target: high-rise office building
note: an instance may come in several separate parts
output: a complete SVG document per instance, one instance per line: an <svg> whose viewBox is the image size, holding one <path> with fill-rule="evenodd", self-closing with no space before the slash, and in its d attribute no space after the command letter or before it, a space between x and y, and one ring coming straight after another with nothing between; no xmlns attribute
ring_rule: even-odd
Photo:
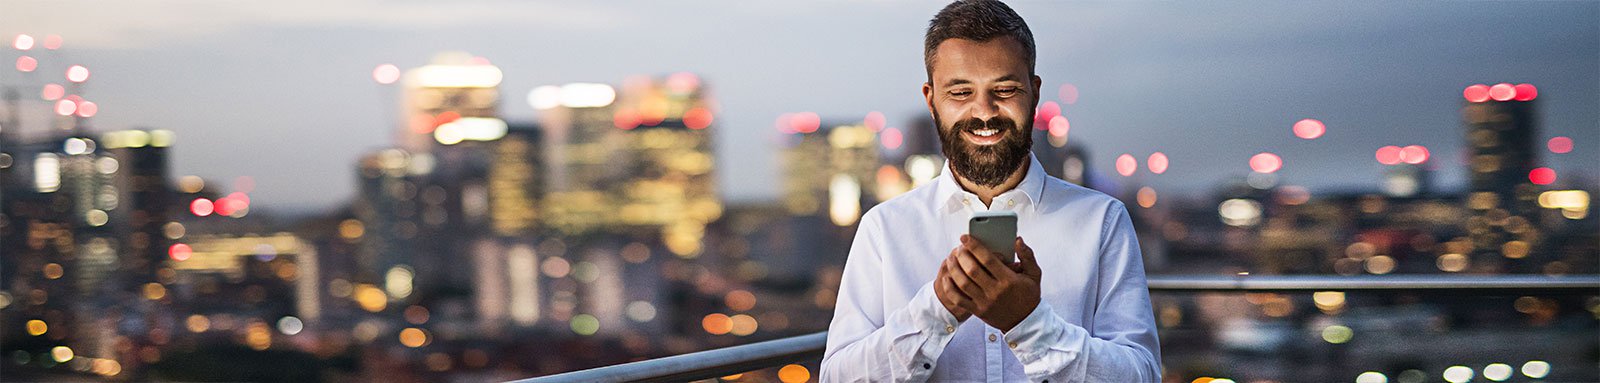
<svg viewBox="0 0 1600 383"><path fill-rule="evenodd" d="M1470 156L1468 163L1470 193L1466 199L1470 214L1465 226L1473 244L1470 259L1474 270L1503 271L1502 265L1509 259L1518 259L1527 255L1529 248L1538 243L1540 234L1535 215L1539 209L1537 198L1542 190L1530 180L1530 173L1539 161L1535 143L1539 138L1536 94L1530 85L1497 84L1492 86L1476 85L1467 88L1465 93L1466 102L1462 110Z"/></svg>

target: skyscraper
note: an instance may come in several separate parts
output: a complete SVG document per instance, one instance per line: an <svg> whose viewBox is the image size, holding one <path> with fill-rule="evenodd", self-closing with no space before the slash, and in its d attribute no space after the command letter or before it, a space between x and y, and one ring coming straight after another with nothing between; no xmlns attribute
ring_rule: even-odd
<svg viewBox="0 0 1600 383"><path fill-rule="evenodd" d="M1478 270L1501 271L1500 265L1508 259L1523 258L1531 246L1538 243L1540 231L1536 224L1537 199L1541 189L1530 180L1530 174L1538 160L1535 145L1537 138L1536 90L1529 84L1514 85L1502 83L1491 86L1473 85L1464 92L1466 103L1462 110L1470 153L1469 168L1470 192L1466 201L1471 213L1465 225L1473 244L1470 260Z"/></svg>

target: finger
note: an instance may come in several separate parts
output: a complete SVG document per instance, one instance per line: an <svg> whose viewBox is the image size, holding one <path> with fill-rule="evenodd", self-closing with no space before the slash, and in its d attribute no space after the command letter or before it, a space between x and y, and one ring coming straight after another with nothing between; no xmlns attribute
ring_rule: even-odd
<svg viewBox="0 0 1600 383"><path fill-rule="evenodd" d="M1010 270L1006 265L1004 260L1001 259L1001 255L988 248L976 239L963 243L963 247L972 253L974 257L982 266L986 270L992 275L998 278L1007 275Z"/></svg>
<svg viewBox="0 0 1600 383"><path fill-rule="evenodd" d="M960 291L970 298L975 297L982 297L984 296L982 287L969 277L966 273L959 269L960 266L953 265L947 276L952 280L952 284Z"/></svg>
<svg viewBox="0 0 1600 383"><path fill-rule="evenodd" d="M976 306L972 299L958 289L954 287L954 283L950 276L948 275L940 278L940 283L944 285L948 292L947 299L956 306L966 311L971 312Z"/></svg>
<svg viewBox="0 0 1600 383"><path fill-rule="evenodd" d="M991 286L996 277L989 272L981 263L974 254L964 249L957 254L955 260L961 271L974 281L984 286Z"/></svg>
<svg viewBox="0 0 1600 383"><path fill-rule="evenodd" d="M1015 245L1021 267L1022 273L1036 278L1042 276L1042 271L1038 263L1033 250L1025 242L1021 237L1017 237Z"/></svg>

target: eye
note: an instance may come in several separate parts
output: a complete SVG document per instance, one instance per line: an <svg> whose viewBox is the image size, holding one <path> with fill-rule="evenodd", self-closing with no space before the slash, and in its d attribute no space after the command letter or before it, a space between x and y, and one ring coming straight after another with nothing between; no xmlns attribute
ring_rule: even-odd
<svg viewBox="0 0 1600 383"><path fill-rule="evenodd" d="M970 90L963 89L961 90L954 90L949 92L949 96L956 98L964 98L968 96L972 93Z"/></svg>
<svg viewBox="0 0 1600 383"><path fill-rule="evenodd" d="M1003 87L1001 88L997 88L995 91L996 94L1004 97L1008 97L1016 94L1020 89L1016 87Z"/></svg>

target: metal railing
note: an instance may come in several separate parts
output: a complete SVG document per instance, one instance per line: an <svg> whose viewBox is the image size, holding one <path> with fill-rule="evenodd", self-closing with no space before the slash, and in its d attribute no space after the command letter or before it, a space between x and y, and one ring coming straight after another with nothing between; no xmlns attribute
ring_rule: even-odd
<svg viewBox="0 0 1600 383"><path fill-rule="evenodd" d="M1248 292L1375 291L1470 290L1478 294L1506 292L1531 293L1600 293L1600 275L1567 276L1517 275L1478 276L1466 275L1352 276L1200 276L1157 275L1147 277L1151 292ZM799 336L552 375L513 381L519 383L594 382L675 382L710 379L803 361L820 359L823 355L827 332L823 331Z"/></svg>

